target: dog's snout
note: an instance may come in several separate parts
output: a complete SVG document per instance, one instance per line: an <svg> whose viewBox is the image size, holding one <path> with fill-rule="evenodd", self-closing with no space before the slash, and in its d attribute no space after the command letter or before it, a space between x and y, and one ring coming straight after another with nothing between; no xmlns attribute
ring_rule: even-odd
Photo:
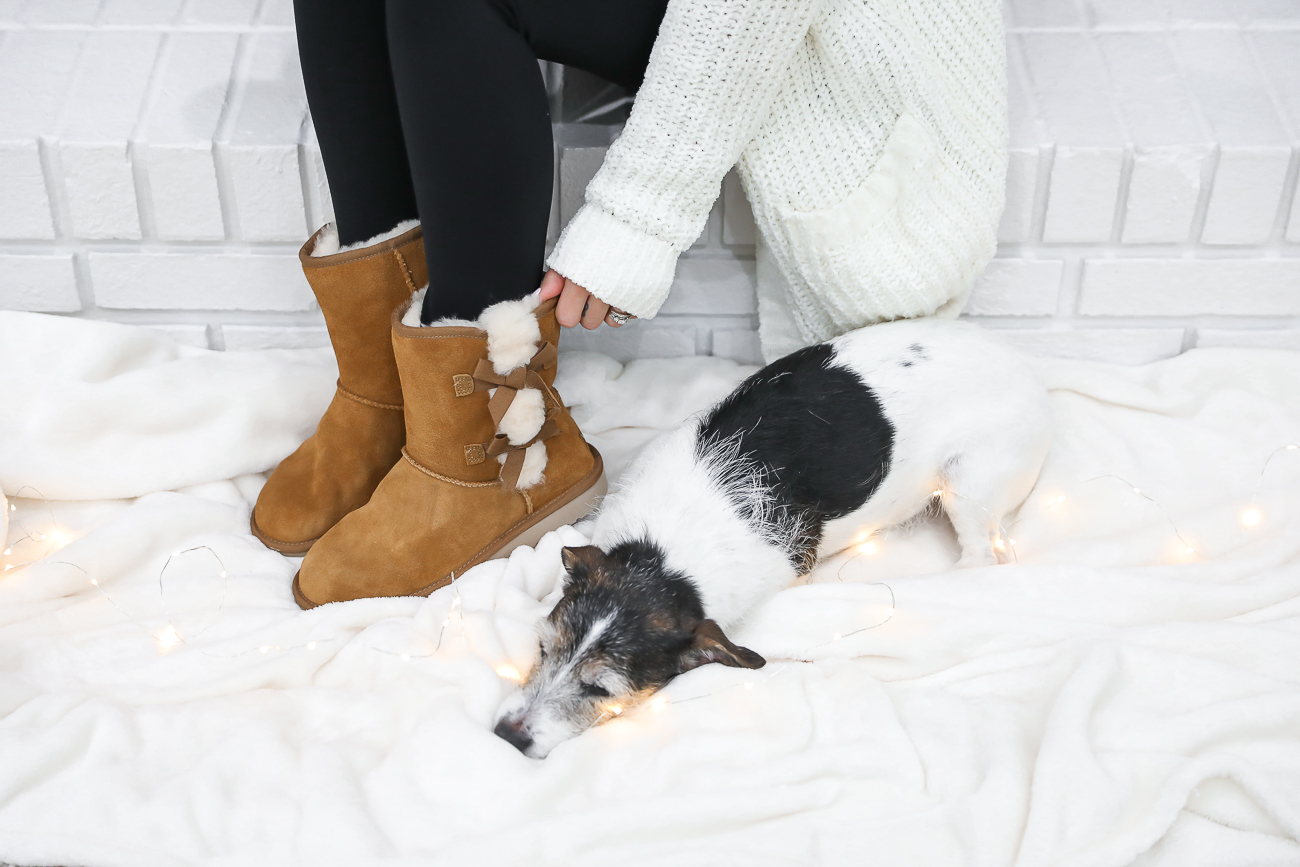
<svg viewBox="0 0 1300 867"><path fill-rule="evenodd" d="M517 748L521 753L525 753L533 743L533 739L523 729L523 720L511 722L507 719L501 719L494 729L494 733Z"/></svg>

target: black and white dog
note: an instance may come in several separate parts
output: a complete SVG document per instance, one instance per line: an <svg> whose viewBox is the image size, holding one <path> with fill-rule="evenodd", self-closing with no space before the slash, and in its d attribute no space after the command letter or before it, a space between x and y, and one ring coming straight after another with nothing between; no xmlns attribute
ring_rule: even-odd
<svg viewBox="0 0 1300 867"><path fill-rule="evenodd" d="M645 698L685 671L712 662L748 668L762 667L764 658L726 638L756 605L829 556L918 514L937 500L950 520L962 550L959 566L995 565L1000 520L1027 498L1051 442L1046 391L1024 360L973 324L919 319L876 325L794 353L760 370L707 414L650 445L602 505L595 521L592 546L563 549L567 579L563 597L541 626L540 656L520 690L507 699L494 731L530 757L544 758L555 746L612 713Z"/></svg>

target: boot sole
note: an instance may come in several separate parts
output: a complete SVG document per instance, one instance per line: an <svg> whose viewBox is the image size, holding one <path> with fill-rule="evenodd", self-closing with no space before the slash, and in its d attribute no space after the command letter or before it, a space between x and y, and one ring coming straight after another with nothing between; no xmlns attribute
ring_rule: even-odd
<svg viewBox="0 0 1300 867"><path fill-rule="evenodd" d="M268 548L285 555L298 555L305 554L320 537L302 542L288 542L270 537L256 524L255 507L250 514L250 529L252 534Z"/></svg>
<svg viewBox="0 0 1300 867"><path fill-rule="evenodd" d="M589 473L541 510L535 512L511 527L472 558L442 578L410 594L414 596L426 596L451 582L453 578L488 560L508 557L518 547L535 546L546 533L575 522L591 512L608 491L608 482L604 471L603 458L597 450L588 444L594 458L594 465ZM312 601L301 592L299 581L299 573L295 573L292 585L294 599L302 609L307 610L323 604ZM576 494L566 500L567 493L577 490Z"/></svg>

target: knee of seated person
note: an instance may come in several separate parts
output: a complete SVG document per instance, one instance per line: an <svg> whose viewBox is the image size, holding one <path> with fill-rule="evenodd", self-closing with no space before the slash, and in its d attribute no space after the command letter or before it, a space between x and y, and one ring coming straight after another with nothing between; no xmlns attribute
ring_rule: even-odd
<svg viewBox="0 0 1300 867"><path fill-rule="evenodd" d="M426 0L387 0L388 32L395 37L406 37L423 43L426 48L436 39L455 39L471 29L504 23L512 29L518 30L517 0L440 0L433 2Z"/></svg>

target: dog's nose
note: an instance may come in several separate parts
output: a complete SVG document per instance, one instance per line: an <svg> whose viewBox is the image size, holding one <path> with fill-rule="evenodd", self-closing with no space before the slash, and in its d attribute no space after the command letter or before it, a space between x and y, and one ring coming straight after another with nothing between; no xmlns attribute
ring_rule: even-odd
<svg viewBox="0 0 1300 867"><path fill-rule="evenodd" d="M526 753L527 749L533 744L533 739L523 731L523 720L512 722L503 718L494 729L495 734L514 746L522 753Z"/></svg>

